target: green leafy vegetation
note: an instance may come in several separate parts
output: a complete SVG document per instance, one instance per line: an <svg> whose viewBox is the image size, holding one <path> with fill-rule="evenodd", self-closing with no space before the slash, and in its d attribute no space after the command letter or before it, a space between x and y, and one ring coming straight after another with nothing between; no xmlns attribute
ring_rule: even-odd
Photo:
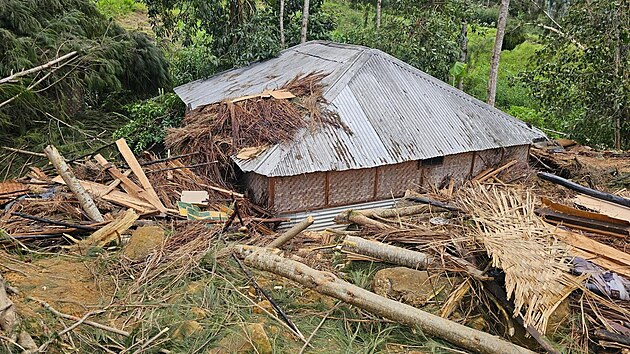
<svg viewBox="0 0 630 354"><path fill-rule="evenodd" d="M125 106L124 110L131 120L114 133L114 138L126 138L128 145L137 153L157 147L161 147L166 134L166 129L178 126L183 116L185 107L179 98L173 93L166 93L159 96L140 102L130 104Z"/></svg>
<svg viewBox="0 0 630 354"><path fill-rule="evenodd" d="M599 146L630 147L630 3L623 1L580 0L572 2L566 15L558 20L562 29L560 33L551 31L543 37L544 45L535 55L532 69L529 73L527 83L540 103L548 119L557 121L560 129L569 133L578 140Z"/></svg>
<svg viewBox="0 0 630 354"><path fill-rule="evenodd" d="M76 52L74 56L55 65L18 78L0 86L0 145L21 147L25 146L38 151L48 143L59 145L61 152L80 153L84 150L103 143L122 121L115 112L123 105L136 99L149 97L157 93L158 89L170 87L168 64L162 52L144 33L126 31L100 13L92 0L59 1L55 0L11 0L3 2L0 8L0 51L5 54L0 58L0 76L5 77L22 70L37 67L65 54Z"/></svg>
<svg viewBox="0 0 630 354"><path fill-rule="evenodd" d="M103 14L108 17L118 17L126 15L132 12L140 10L142 7L142 5L134 0L97 0L96 5L97 3L98 10Z"/></svg>

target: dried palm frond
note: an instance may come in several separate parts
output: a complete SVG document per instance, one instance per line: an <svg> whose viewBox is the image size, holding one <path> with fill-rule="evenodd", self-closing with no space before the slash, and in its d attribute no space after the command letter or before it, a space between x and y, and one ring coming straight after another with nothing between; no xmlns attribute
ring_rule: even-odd
<svg viewBox="0 0 630 354"><path fill-rule="evenodd" d="M523 312L525 323L533 326L544 334L548 319L560 303L574 290L578 288L581 279L569 274L569 264L570 258L567 245L554 236L554 227L544 223L539 217L534 214L535 202L534 196L529 190L489 188L478 185L461 191L461 207L470 214L474 223L474 237L485 249L491 258L492 266L502 269L505 274L505 286L509 298L513 298L515 305L515 313Z"/></svg>

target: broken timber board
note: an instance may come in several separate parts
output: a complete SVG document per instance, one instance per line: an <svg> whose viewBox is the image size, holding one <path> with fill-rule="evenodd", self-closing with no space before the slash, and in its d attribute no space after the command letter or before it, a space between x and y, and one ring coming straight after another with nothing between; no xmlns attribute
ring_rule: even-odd
<svg viewBox="0 0 630 354"><path fill-rule="evenodd" d="M94 247L103 247L109 243L119 238L121 234L128 230L138 218L138 216L132 208L127 210L109 223L93 233L85 239L81 241L76 245L76 249L83 254L91 248Z"/></svg>
<svg viewBox="0 0 630 354"><path fill-rule="evenodd" d="M140 214L146 214L151 212L156 209L154 206L141 199L132 196L126 193L119 191L110 191L108 186L99 183L83 180L79 180L80 184L92 195L97 198L101 198L112 203L137 210ZM65 184L62 178L59 175L52 180L57 183Z"/></svg>
<svg viewBox="0 0 630 354"><path fill-rule="evenodd" d="M547 209L536 209L535 211L537 215L542 216L547 221L554 224L562 224L567 226L612 236L622 238L630 235L630 227L626 226L582 217L560 213Z"/></svg>
<svg viewBox="0 0 630 354"><path fill-rule="evenodd" d="M121 154L147 193L148 197L151 199L147 200L157 209L162 213L166 213L167 211L166 207L162 203L154 189L131 150L124 139L120 139L115 142Z"/></svg>
<svg viewBox="0 0 630 354"><path fill-rule="evenodd" d="M586 195L582 194L578 194L575 198L574 203L580 206L593 210L608 216L614 218L625 220L630 222L630 208L610 202L602 200Z"/></svg>
<svg viewBox="0 0 630 354"><path fill-rule="evenodd" d="M129 194L135 197L140 198L140 194L145 191L132 181L123 173L116 167L110 163L102 156L102 155L98 154L93 157L111 176L119 180L122 184L123 189Z"/></svg>
<svg viewBox="0 0 630 354"><path fill-rule="evenodd" d="M581 210L567 206L562 204L556 203L548 199L543 197L542 199L542 203L552 209L558 212L577 217L585 218L625 226L630 226L630 222L626 220L609 217L608 215Z"/></svg>

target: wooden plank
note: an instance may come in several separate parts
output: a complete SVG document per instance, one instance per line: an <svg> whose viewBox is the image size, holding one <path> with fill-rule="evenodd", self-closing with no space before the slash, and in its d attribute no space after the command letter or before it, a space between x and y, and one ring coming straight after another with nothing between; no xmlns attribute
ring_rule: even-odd
<svg viewBox="0 0 630 354"><path fill-rule="evenodd" d="M598 212L606 215L610 217L625 220L630 222L630 208L606 201L582 194L578 194L574 200L576 204L589 209L594 210Z"/></svg>
<svg viewBox="0 0 630 354"><path fill-rule="evenodd" d="M624 265L630 267L630 254L621 251L591 239L583 235L567 231L563 231L562 233L566 242L570 245L596 255Z"/></svg>
<svg viewBox="0 0 630 354"><path fill-rule="evenodd" d="M614 272L619 274L623 276L630 277L630 266L625 266L597 255L588 252L578 248L573 248L569 251L572 255L583 258L603 268Z"/></svg>
<svg viewBox="0 0 630 354"><path fill-rule="evenodd" d="M548 199L543 197L541 202L545 205L558 212L579 217L602 221L604 222L622 225L626 226L630 226L630 221L614 218L613 218L603 214L585 211L573 208L562 204L556 203Z"/></svg>
<svg viewBox="0 0 630 354"><path fill-rule="evenodd" d="M549 209L536 209L535 212L538 215L543 217L548 222L556 224L560 223L568 226L591 231L603 234L622 238L630 235L630 227L623 225L605 222L597 220L576 216L556 212Z"/></svg>
<svg viewBox="0 0 630 354"><path fill-rule="evenodd" d="M108 191L105 193L104 194L106 195L110 193L110 192L114 190L120 185L121 181L120 179L115 179L115 180L111 182L108 186ZM123 173L127 178L131 173L131 170L128 170Z"/></svg>
<svg viewBox="0 0 630 354"><path fill-rule="evenodd" d="M98 154L93 157L111 176L121 181L124 190L129 194L135 197L140 198L140 193L145 191L139 186L132 181L116 167L110 163L102 156L103 155Z"/></svg>
<svg viewBox="0 0 630 354"><path fill-rule="evenodd" d="M116 144L121 154L131 169L138 179L140 183L146 192L149 199L148 201L157 209L162 213L166 213L167 211L166 207L162 203L154 189L131 150L128 146L125 139L121 139L117 140Z"/></svg>
<svg viewBox="0 0 630 354"><path fill-rule="evenodd" d="M516 160L512 160L504 165L489 173L475 180L478 181L476 182L482 183L486 180L493 177L497 176L503 171L508 169L513 166L517 164L519 162Z"/></svg>

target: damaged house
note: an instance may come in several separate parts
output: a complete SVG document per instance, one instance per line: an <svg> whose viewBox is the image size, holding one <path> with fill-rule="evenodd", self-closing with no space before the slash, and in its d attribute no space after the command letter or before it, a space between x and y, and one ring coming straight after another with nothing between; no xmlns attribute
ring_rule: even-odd
<svg viewBox="0 0 630 354"><path fill-rule="evenodd" d="M174 89L190 110L229 99L276 89L300 74L319 72L328 74L321 82L326 86L323 95L328 103L328 109L336 113L342 126L325 126L318 130L301 129L291 141L269 147L259 155L248 159L232 158L243 173L242 185L252 200L285 215L357 205L370 206L383 206L415 186L447 186L451 179L457 184L489 168L516 159L521 166L527 163L530 145L534 140L545 138L540 131L381 51L360 46L318 41L312 41L285 50L276 58L228 71L178 87Z"/></svg>

